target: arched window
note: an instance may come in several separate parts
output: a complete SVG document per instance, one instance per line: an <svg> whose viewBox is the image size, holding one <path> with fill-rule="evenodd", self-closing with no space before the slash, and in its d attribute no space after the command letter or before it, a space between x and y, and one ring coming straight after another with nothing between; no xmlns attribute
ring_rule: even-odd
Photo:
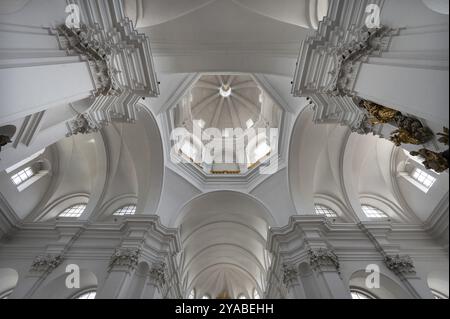
<svg viewBox="0 0 450 319"><path fill-rule="evenodd" d="M207 294L206 294L201 298L204 299L211 299L211 297Z"/></svg>
<svg viewBox="0 0 450 319"><path fill-rule="evenodd" d="M449 299L449 297L435 290L431 290L432 294L433 294L435 299L440 300L444 300Z"/></svg>
<svg viewBox="0 0 450 319"><path fill-rule="evenodd" d="M117 216L123 216L134 215L136 212L136 205L129 205L120 208L112 215Z"/></svg>
<svg viewBox="0 0 450 319"><path fill-rule="evenodd" d="M355 288L351 288L351 291L350 289L352 299L377 299L375 296L365 291Z"/></svg>
<svg viewBox="0 0 450 319"><path fill-rule="evenodd" d="M86 207L86 204L78 204L70 207L65 210L60 214L59 213L59 217L68 218L76 218L80 217L83 213Z"/></svg>
<svg viewBox="0 0 450 319"><path fill-rule="evenodd" d="M362 209L364 213L368 218L375 219L379 219L390 218L388 217L389 216L379 209L371 206L366 205L362 205Z"/></svg>
<svg viewBox="0 0 450 319"><path fill-rule="evenodd" d="M188 297L188 299L195 299L196 295L195 289L193 289L190 293Z"/></svg>
<svg viewBox="0 0 450 319"><path fill-rule="evenodd" d="M256 290L258 289L254 289L253 294L253 299L261 299L259 292Z"/></svg>
<svg viewBox="0 0 450 319"><path fill-rule="evenodd" d="M238 298L239 299L247 299L247 296L246 298L245 293L244 295L243 293L239 295Z"/></svg>
<svg viewBox="0 0 450 319"><path fill-rule="evenodd" d="M79 294L74 297L74 299L95 299L96 295L96 290L86 290Z"/></svg>
<svg viewBox="0 0 450 319"><path fill-rule="evenodd" d="M315 211L316 215L323 216L325 216L329 218L334 218L338 217L337 213L333 210L329 208L322 205L315 205Z"/></svg>

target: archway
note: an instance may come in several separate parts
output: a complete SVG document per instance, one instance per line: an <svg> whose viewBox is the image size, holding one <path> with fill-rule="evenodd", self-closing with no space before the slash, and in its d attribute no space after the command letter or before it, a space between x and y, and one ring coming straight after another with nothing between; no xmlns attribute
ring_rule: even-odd
<svg viewBox="0 0 450 319"><path fill-rule="evenodd" d="M269 211L259 202L249 195L228 191L219 191L205 194L193 199L181 210L174 226L180 226L182 243L184 252L181 263L181 275L186 295L195 288L197 298L206 295L216 298L223 296L236 299L241 294L252 296L255 288L260 294L264 291L266 274L269 265L267 260L266 244L267 232L269 225L273 224L273 219Z"/></svg>

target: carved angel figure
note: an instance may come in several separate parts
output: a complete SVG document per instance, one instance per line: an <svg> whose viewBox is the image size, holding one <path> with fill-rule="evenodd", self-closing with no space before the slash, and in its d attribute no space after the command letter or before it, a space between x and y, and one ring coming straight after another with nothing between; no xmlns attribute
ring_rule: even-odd
<svg viewBox="0 0 450 319"><path fill-rule="evenodd" d="M394 122L397 116L402 114L398 111L388 108L366 100L361 100L360 105L363 108L367 110L371 117L370 121L372 125L380 124L384 124Z"/></svg>
<svg viewBox="0 0 450 319"><path fill-rule="evenodd" d="M418 145L422 144L422 140L420 140L411 135L410 132L404 129L399 129L391 133L391 135L390 139L396 146L400 146L403 144L409 144Z"/></svg>

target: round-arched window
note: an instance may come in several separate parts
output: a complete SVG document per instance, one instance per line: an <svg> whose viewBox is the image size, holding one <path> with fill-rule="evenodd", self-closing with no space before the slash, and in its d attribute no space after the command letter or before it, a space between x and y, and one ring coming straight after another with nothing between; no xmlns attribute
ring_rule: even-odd
<svg viewBox="0 0 450 319"><path fill-rule="evenodd" d="M372 294L369 293L369 292L356 288L351 288L350 290L352 299L377 299L377 297Z"/></svg>
<svg viewBox="0 0 450 319"><path fill-rule="evenodd" d="M92 290L86 290L75 296L74 299L95 299L96 295L96 290L90 289Z"/></svg>

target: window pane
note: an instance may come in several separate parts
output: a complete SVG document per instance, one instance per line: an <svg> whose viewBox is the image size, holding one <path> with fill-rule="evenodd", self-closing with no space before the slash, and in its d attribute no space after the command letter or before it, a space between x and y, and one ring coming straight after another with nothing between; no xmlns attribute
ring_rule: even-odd
<svg viewBox="0 0 450 319"><path fill-rule="evenodd" d="M422 170L418 168L417 168L412 172L411 176L414 180L424 186L427 192L430 188L431 188L436 181L436 178L428 174Z"/></svg>
<svg viewBox="0 0 450 319"><path fill-rule="evenodd" d="M30 178L34 176L34 173L30 167L28 167L24 169L15 174L11 177L11 179L15 185L19 185L21 184Z"/></svg>
<svg viewBox="0 0 450 319"><path fill-rule="evenodd" d="M315 208L315 212L317 215L324 216L331 218L333 218L337 217L337 216L336 212L329 208L324 206L318 205L316 205Z"/></svg>
<svg viewBox="0 0 450 319"><path fill-rule="evenodd" d="M73 218L77 218L81 216L84 211L86 207L86 205L84 204L79 204L70 207L64 211L58 216L60 217Z"/></svg>
<svg viewBox="0 0 450 319"><path fill-rule="evenodd" d="M380 219L384 218L388 218L388 215L376 208L371 206L363 205L362 208L363 211L368 218Z"/></svg>
<svg viewBox="0 0 450 319"><path fill-rule="evenodd" d="M75 299L95 299L96 295L96 291L89 291L91 292L87 292L82 294Z"/></svg>
<svg viewBox="0 0 450 319"><path fill-rule="evenodd" d="M130 205L118 209L113 215L117 216L134 215L136 212L136 206L134 205Z"/></svg>
<svg viewBox="0 0 450 319"><path fill-rule="evenodd" d="M352 299L367 299L365 300L372 299L376 299L375 297L365 292L364 292L357 290L351 290L351 295Z"/></svg>

